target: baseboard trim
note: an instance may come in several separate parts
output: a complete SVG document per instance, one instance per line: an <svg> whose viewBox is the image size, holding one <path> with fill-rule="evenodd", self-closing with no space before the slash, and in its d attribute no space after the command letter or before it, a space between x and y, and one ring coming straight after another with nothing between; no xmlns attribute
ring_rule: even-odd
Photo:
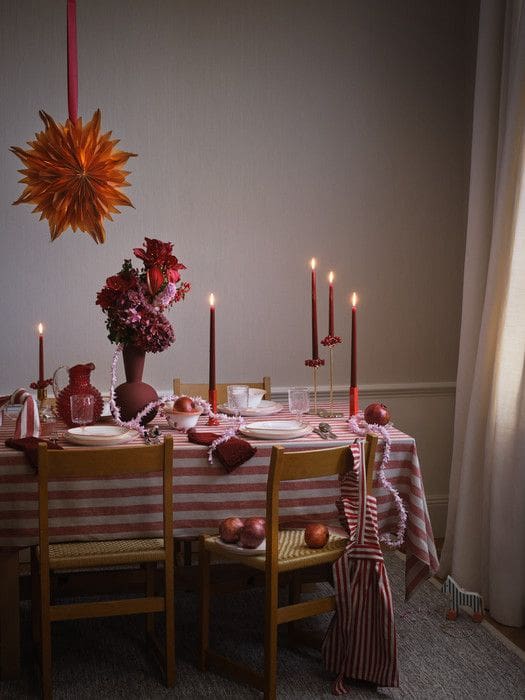
<svg viewBox="0 0 525 700"><path fill-rule="evenodd" d="M426 498L428 509L433 531L434 537L444 537L446 529L447 514L448 508L448 501L449 499L447 494L427 494Z"/></svg>

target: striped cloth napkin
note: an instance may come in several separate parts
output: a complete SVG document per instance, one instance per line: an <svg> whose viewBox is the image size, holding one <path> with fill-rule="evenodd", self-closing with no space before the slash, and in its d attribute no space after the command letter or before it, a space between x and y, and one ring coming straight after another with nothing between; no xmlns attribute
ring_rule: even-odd
<svg viewBox="0 0 525 700"><path fill-rule="evenodd" d="M2 425L4 408L9 405L22 404L22 409L16 421L14 436L15 439L22 438L29 436L38 436L40 433L40 423L37 403L34 397L24 388L20 388L10 395L0 397L0 425Z"/></svg>

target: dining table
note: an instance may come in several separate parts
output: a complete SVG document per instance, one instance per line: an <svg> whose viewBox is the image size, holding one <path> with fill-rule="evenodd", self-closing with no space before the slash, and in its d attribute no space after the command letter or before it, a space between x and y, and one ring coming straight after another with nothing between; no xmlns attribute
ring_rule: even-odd
<svg viewBox="0 0 525 700"><path fill-rule="evenodd" d="M318 449L349 444L360 437L349 426L347 401L336 401L330 408L342 416L326 418L308 414L299 417L306 426L298 438L242 436L257 450L252 458L228 472L206 446L190 442L186 433L171 428L160 413L153 421L162 435L168 433L174 436L173 462L174 538L185 540L206 533L216 533L220 522L228 516L264 516L266 506L266 485L272 448L276 443L293 450ZM160 473L146 476L127 475L115 478L90 480L73 477L50 484L49 501L50 541L77 541L160 537L162 532L162 485ZM5 446L5 440L13 436L14 422L5 419L0 427L0 678L16 678L20 672L19 562L20 552L38 542L38 492L37 475L24 453ZM422 583L436 572L439 564L426 502L422 475L414 438L390 423L386 428L389 445L389 458L383 469L391 488L380 485L376 472L372 493L377 498L380 536L394 533L399 526L400 510L393 493L398 492L406 515L406 527L402 548L405 555L405 594L408 599ZM303 482L285 482L280 495L283 525L318 521L333 527L339 525L336 503L339 493L338 478L328 477ZM55 439L66 450L84 449L68 442L67 427L58 420L42 424L42 437ZM255 415L241 419L246 423L297 419L276 400L275 415ZM235 418L223 416L216 427L207 426L207 416L201 415L196 431L220 434L234 425ZM334 437L326 439L313 430L322 422L329 422ZM376 453L376 470L382 465L386 441L380 436ZM144 440L136 431L127 444L131 446L144 444ZM318 408L329 408L321 401Z"/></svg>

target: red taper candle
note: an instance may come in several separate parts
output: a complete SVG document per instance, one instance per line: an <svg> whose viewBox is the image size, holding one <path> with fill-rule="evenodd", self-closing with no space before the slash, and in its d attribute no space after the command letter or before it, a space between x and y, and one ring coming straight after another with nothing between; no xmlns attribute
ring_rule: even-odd
<svg viewBox="0 0 525 700"><path fill-rule="evenodd" d="M316 282L316 259L312 257L311 264L311 296L312 318L312 359L318 359L318 343L317 320L317 305Z"/></svg>
<svg viewBox="0 0 525 700"><path fill-rule="evenodd" d="M351 343L351 373L349 409L350 416L356 415L359 409L359 405L357 381L357 372L356 368L357 358L357 346L356 323L356 312L357 296L355 291L352 296L352 320Z"/></svg>
<svg viewBox="0 0 525 700"><path fill-rule="evenodd" d="M331 270L328 277L329 281L329 322L328 335L333 338L334 335L334 291L333 286L334 274Z"/></svg>
<svg viewBox="0 0 525 700"><path fill-rule="evenodd" d="M351 337L351 387L357 387L357 372L356 368L357 358L357 346L356 323L356 312L357 296L355 291L352 296L352 314Z"/></svg>
<svg viewBox="0 0 525 700"><path fill-rule="evenodd" d="M39 382L44 382L44 344L43 331L43 327L42 323L38 323L39 343Z"/></svg>
<svg viewBox="0 0 525 700"><path fill-rule="evenodd" d="M209 351L209 392L216 390L215 354L215 305L214 294L212 293L209 298L210 308L210 328Z"/></svg>

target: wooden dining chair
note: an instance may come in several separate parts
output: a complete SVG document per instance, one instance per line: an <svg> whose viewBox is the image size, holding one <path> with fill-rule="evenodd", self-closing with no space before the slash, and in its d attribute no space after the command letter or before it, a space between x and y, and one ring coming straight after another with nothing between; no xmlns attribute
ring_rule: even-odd
<svg viewBox="0 0 525 700"><path fill-rule="evenodd" d="M235 383L247 385L252 388L263 389L265 390L264 400L271 400L271 378L265 375L262 382L254 382L242 381L236 382L232 381L227 383L216 384L217 396L217 402L219 405L227 402L227 386ZM200 383L184 383L181 379L176 377L173 381L173 393L177 396L183 395L192 396L200 396L207 399L208 395L208 384Z"/></svg>
<svg viewBox="0 0 525 700"><path fill-rule="evenodd" d="M287 451L281 446L273 446L267 485L266 520L266 554L249 556L224 547L218 536L202 535L200 541L200 585L201 639L200 662L203 671L211 662L233 677L263 691L265 700L274 700L276 692L277 648L277 634L279 625L335 610L335 595L299 602L298 597L300 591L293 582L293 575L319 565L332 563L342 555L347 542L347 536L331 532L328 543L321 549L310 549L304 544L304 529L279 529L279 491L281 482L315 478L344 473L348 469L349 450L347 446L311 451ZM238 564L254 568L265 573L265 620L264 673L260 674L240 663L224 656L209 648L210 599L211 595L210 574L211 556L234 561ZM292 572L289 605L278 606L279 573ZM370 434L366 437L366 461L367 481L371 484L377 441L377 437Z"/></svg>
<svg viewBox="0 0 525 700"><path fill-rule="evenodd" d="M39 544L31 549L33 639L40 653L42 692L43 698L52 698L52 684L51 623L55 621L134 614L146 614L146 632L164 666L166 685L172 687L175 679L173 526L173 438L166 435L163 444L137 447L113 447L100 449L48 450L45 443L39 443L38 455ZM69 478L104 478L127 474L141 475L162 472L163 486L163 538L50 543L48 486L54 481ZM51 596L51 573L66 570L102 568L123 565L140 565L146 572L145 593L144 597L89 602L53 603ZM164 650L154 632L154 613L164 613L166 630ZM164 567L164 595L155 594L155 571L160 561Z"/></svg>

